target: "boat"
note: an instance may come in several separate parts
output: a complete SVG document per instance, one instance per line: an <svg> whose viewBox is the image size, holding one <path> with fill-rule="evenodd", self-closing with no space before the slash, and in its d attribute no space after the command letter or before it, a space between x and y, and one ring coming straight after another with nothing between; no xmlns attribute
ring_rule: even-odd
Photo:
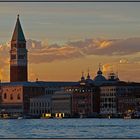
<svg viewBox="0 0 140 140"><path fill-rule="evenodd" d="M11 117L7 114L2 114L2 117L0 118L5 119L10 119Z"/></svg>
<svg viewBox="0 0 140 140"><path fill-rule="evenodd" d="M16 118L20 120L24 118L22 117L18 117L19 118Z"/></svg>
<svg viewBox="0 0 140 140"><path fill-rule="evenodd" d="M124 115L124 119L131 119L132 117L132 113L133 115L132 109L131 111L130 109L126 111Z"/></svg>
<svg viewBox="0 0 140 140"><path fill-rule="evenodd" d="M131 119L131 116L124 116L124 119Z"/></svg>
<svg viewBox="0 0 140 140"><path fill-rule="evenodd" d="M50 113L43 113L41 117L41 119L46 119L53 118Z"/></svg>
<svg viewBox="0 0 140 140"><path fill-rule="evenodd" d="M132 118L131 114L126 114L124 117L124 119L131 119Z"/></svg>

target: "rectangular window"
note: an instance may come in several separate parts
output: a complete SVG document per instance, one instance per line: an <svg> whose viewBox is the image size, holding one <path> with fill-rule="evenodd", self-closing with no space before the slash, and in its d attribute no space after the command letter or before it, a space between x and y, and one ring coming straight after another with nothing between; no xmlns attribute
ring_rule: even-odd
<svg viewBox="0 0 140 140"><path fill-rule="evenodd" d="M12 44L12 48L16 48L16 44Z"/></svg>
<svg viewBox="0 0 140 140"><path fill-rule="evenodd" d="M18 55L18 59L24 59L24 56L26 55Z"/></svg>
<svg viewBox="0 0 140 140"><path fill-rule="evenodd" d="M16 59L16 55L11 55L11 59Z"/></svg>
<svg viewBox="0 0 140 140"><path fill-rule="evenodd" d="M18 47L21 48L25 48L26 47L25 44L18 44Z"/></svg>

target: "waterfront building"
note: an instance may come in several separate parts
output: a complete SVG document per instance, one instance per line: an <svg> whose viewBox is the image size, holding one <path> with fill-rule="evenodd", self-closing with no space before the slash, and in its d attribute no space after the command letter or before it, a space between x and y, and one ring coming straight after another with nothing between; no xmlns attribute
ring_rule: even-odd
<svg viewBox="0 0 140 140"><path fill-rule="evenodd" d="M27 82L13 82L11 83L1 83L1 91L0 95L1 95L0 109L0 113L2 113L4 112L8 114L23 114L27 114L29 113L30 101L29 99L32 97L38 96L44 94L45 94L45 88L41 85L38 84L34 82L35 83Z"/></svg>
<svg viewBox="0 0 140 140"><path fill-rule="evenodd" d="M117 105L116 90L116 86L114 85L115 86L111 85L103 85L105 86L101 86L100 89L100 114L103 115L113 115L117 114Z"/></svg>
<svg viewBox="0 0 140 140"><path fill-rule="evenodd" d="M13 114L18 116L19 115L23 114L23 87L19 85L14 85L16 86L2 86L1 89L0 94L1 98L0 107L0 114L9 114L13 115Z"/></svg>
<svg viewBox="0 0 140 140"><path fill-rule="evenodd" d="M33 117L40 117L44 114L51 114L52 110L52 105L50 104L52 104L51 100L51 96L47 95L42 95L42 96L30 98L30 115Z"/></svg>
<svg viewBox="0 0 140 140"><path fill-rule="evenodd" d="M135 112L139 112L140 110L140 83L135 83L123 82L119 81L121 82L109 84L103 85L100 88L100 113L103 115L123 115L129 111L130 113L130 111L134 113Z"/></svg>
<svg viewBox="0 0 140 140"><path fill-rule="evenodd" d="M131 83L127 82L129 83L125 83L119 87L118 87L117 91L118 90L117 98L118 112L119 113L121 114L125 114L129 112L133 113L133 116L136 112L136 114L139 113L140 113L140 83Z"/></svg>
<svg viewBox="0 0 140 140"><path fill-rule="evenodd" d="M76 86L67 87L66 86L65 91L71 94L72 98L72 116L77 117L81 117L79 116L86 117L90 117L95 115L99 113L99 108L100 110L99 103L99 92L98 87L93 87L95 86L91 85L86 84L84 86L82 82L82 86L80 82L80 84Z"/></svg>
<svg viewBox="0 0 140 140"><path fill-rule="evenodd" d="M13 82L28 81L28 72L27 55L26 42L24 34L20 23L19 16L18 14L16 24L12 38L11 42L10 59L10 81Z"/></svg>
<svg viewBox="0 0 140 140"><path fill-rule="evenodd" d="M34 82L14 82L0 83L1 90L0 95L1 99L0 104L0 113L4 112L3 111L8 114L14 114L18 112L21 114L30 114L30 99L36 97L38 97L44 95L50 95L47 93L51 93L57 90L61 88L59 87L63 87L75 85L78 83L76 82L45 82L38 81ZM48 91L47 89L48 87ZM51 88L51 92L50 91ZM56 87L56 90L55 89Z"/></svg>
<svg viewBox="0 0 140 140"><path fill-rule="evenodd" d="M72 117L72 97L71 97L72 95L70 93L66 92L63 90L55 92L52 96L52 112L53 116L58 117L58 118L61 117Z"/></svg>

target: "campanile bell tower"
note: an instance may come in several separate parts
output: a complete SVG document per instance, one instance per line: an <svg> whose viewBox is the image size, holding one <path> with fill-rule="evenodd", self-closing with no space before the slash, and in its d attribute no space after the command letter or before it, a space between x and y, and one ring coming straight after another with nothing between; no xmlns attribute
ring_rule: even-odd
<svg viewBox="0 0 140 140"><path fill-rule="evenodd" d="M10 59L10 82L17 82L28 81L28 72L27 68L28 70L27 59L27 55L26 42L22 28L20 23L19 16L18 14L16 24L12 38L11 42Z"/></svg>

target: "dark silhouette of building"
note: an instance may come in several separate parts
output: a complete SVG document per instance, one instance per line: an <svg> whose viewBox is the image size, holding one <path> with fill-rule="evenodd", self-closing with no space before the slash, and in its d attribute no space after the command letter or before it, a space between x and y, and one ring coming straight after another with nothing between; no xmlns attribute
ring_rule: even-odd
<svg viewBox="0 0 140 140"><path fill-rule="evenodd" d="M11 42L10 59L10 82L17 82L24 81L28 81L28 77L27 64L27 55L26 42L22 28L20 23L19 16L18 14L16 24L12 38Z"/></svg>

